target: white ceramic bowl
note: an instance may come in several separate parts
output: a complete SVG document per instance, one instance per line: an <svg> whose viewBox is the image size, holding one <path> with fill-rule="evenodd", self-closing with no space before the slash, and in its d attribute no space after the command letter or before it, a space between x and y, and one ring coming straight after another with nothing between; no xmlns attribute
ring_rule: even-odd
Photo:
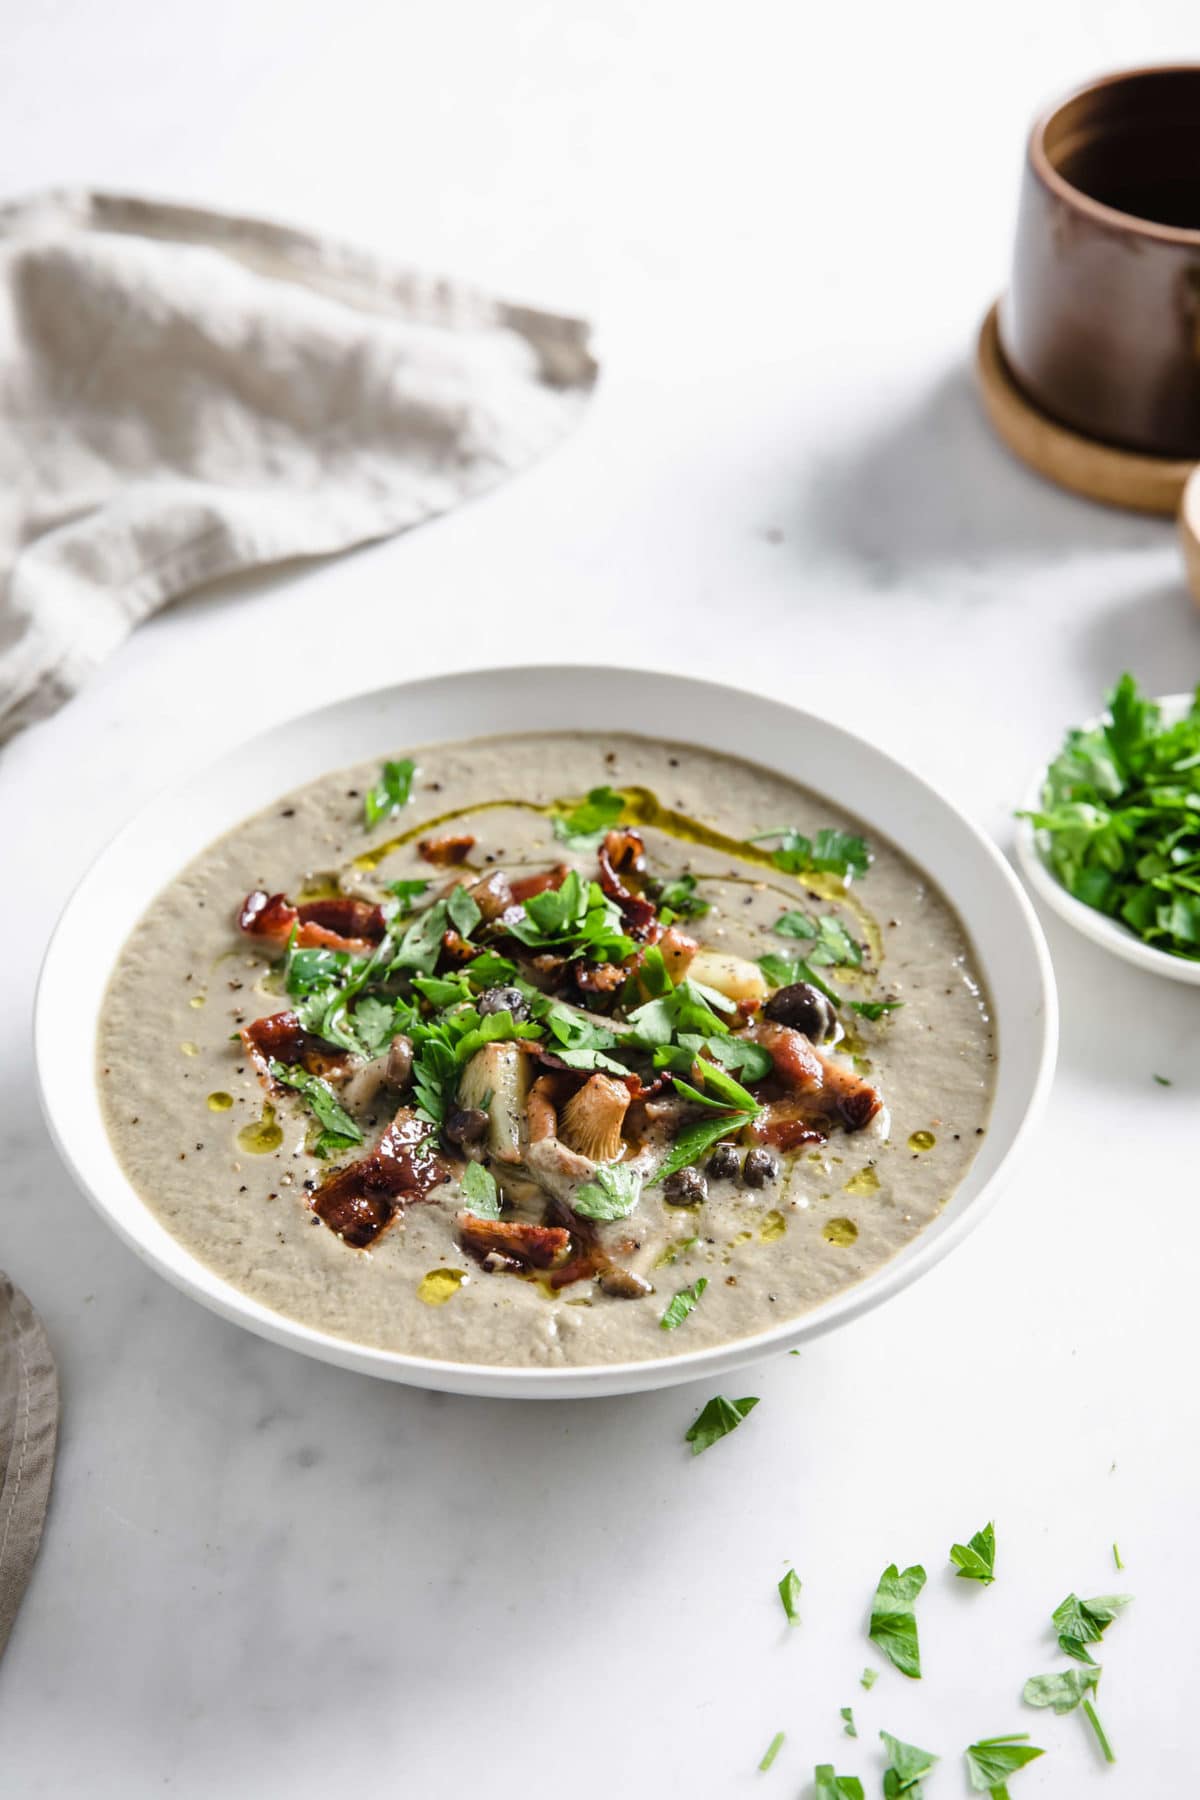
<svg viewBox="0 0 1200 1800"><path fill-rule="evenodd" d="M1047 833L1037 831L1028 819L1019 820L1017 836L1018 857L1027 879L1042 899L1072 927L1104 949L1135 966L1185 984L1200 985L1200 961L1193 962L1147 944L1120 921L1114 920L1072 896L1062 885L1049 865ZM1165 723L1174 723L1186 713L1193 699L1189 693L1160 697ZM1039 810L1048 765L1041 768L1031 782L1022 806L1023 812ZM1098 718L1086 721L1082 729L1091 730L1100 722Z"/></svg>
<svg viewBox="0 0 1200 1800"><path fill-rule="evenodd" d="M592 668L540 668L470 671L358 696L271 730L154 800L104 850L70 898L47 951L36 1002L35 1052L43 1106L58 1149L81 1187L113 1228L158 1272L214 1311L277 1343L350 1368L424 1387L481 1395L547 1397L602 1395L710 1378L848 1322L900 1290L943 1258L984 1217L1044 1101L1053 1069L1057 1022L1053 977L1043 937L1024 892L992 844L922 780L869 744L807 713L741 691L663 674ZM202 847L283 792L340 766L430 742L513 730L526 721L545 729L646 731L750 758L805 783L898 844L928 870L967 922L993 999L998 1042L997 1089L990 1128L968 1177L941 1216L884 1268L816 1310L748 1339L663 1360L582 1368L516 1369L433 1361L361 1346L283 1317L229 1285L190 1254L146 1207L120 1168L104 1129L93 1069L97 1021L110 968L148 902Z"/></svg>

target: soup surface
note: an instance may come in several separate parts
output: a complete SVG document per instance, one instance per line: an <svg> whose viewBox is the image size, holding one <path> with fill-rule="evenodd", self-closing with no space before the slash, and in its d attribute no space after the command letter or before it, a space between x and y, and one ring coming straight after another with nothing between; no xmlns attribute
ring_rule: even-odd
<svg viewBox="0 0 1200 1800"><path fill-rule="evenodd" d="M987 1126L995 1056L989 1008L962 923L927 877L892 846L781 775L694 747L623 735L544 734L445 744L324 776L246 821L198 856L152 904L125 946L110 982L98 1040L98 1076L108 1129L130 1181L170 1231L225 1280L281 1313L360 1344L455 1362L545 1366L624 1362L673 1355L755 1334L808 1310L877 1269L938 1216L968 1169Z"/></svg>

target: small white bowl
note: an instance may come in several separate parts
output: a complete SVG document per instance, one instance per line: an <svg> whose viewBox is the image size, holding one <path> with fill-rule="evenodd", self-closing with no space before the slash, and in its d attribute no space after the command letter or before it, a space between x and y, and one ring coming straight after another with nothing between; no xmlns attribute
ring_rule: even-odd
<svg viewBox="0 0 1200 1800"><path fill-rule="evenodd" d="M1147 944L1128 927L1078 900L1064 888L1047 862L1048 834L1038 831L1027 818L1019 820L1016 851L1025 876L1038 895L1072 927L1109 952L1138 967L1185 984L1200 985L1200 961L1191 961ZM1176 722L1191 707L1191 693L1159 697L1158 702L1167 724ZM1039 811L1048 764L1034 776L1022 805L1024 811ZM1091 730L1103 715L1084 722L1082 729Z"/></svg>
<svg viewBox="0 0 1200 1800"><path fill-rule="evenodd" d="M1056 1053L1057 1011L1052 971L1041 929L1021 885L991 841L922 780L876 748L819 717L749 693L663 673L591 667L524 667L453 674L361 695L271 729L156 798L103 851L68 902L46 953L35 1008L35 1056L42 1102L56 1146L77 1182L113 1229L159 1274L222 1316L278 1344L353 1369L422 1387L501 1397L573 1398L655 1388L724 1373L853 1321L928 1271L977 1227L1026 1144L1047 1096ZM889 1262L811 1311L745 1338L675 1357L586 1367L519 1368L440 1361L368 1347L286 1318L222 1279L175 1239L129 1183L105 1131L94 1070L96 1028L110 968L146 905L194 854L278 795L324 773L404 746L509 731L524 724L545 730L645 731L755 760L808 785L904 850L938 883L968 927L992 1003L997 1040L996 1088L989 1129L964 1180L938 1218Z"/></svg>

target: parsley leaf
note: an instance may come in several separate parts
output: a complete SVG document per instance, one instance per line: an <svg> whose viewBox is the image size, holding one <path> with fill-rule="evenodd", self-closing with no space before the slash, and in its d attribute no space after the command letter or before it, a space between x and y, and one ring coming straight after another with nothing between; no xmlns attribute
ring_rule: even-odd
<svg viewBox="0 0 1200 1800"><path fill-rule="evenodd" d="M626 1165L614 1163L598 1166L595 1175L576 1190L572 1204L573 1210L579 1215L600 1221L610 1221L625 1218L634 1210L640 1196L641 1176Z"/></svg>
<svg viewBox="0 0 1200 1800"><path fill-rule="evenodd" d="M706 916L711 910L710 903L698 895L696 878L690 874L685 873L676 877L656 884L656 896L659 907L668 909L677 918L694 919Z"/></svg>
<svg viewBox="0 0 1200 1800"><path fill-rule="evenodd" d="M921 1675L918 1635L913 1603L925 1585L926 1573L920 1565L912 1566L901 1572L894 1562L881 1575L872 1606L869 1637L903 1675L916 1679Z"/></svg>
<svg viewBox="0 0 1200 1800"><path fill-rule="evenodd" d="M273 1060L269 1064L270 1073L276 1081L299 1092L322 1129L314 1148L314 1154L323 1157L364 1142L363 1133L350 1115L341 1106L328 1083L297 1066L288 1066Z"/></svg>
<svg viewBox="0 0 1200 1800"><path fill-rule="evenodd" d="M797 910L783 912L775 922L773 929L780 936L814 941L814 947L808 955L813 964L861 967L863 959L861 947L841 920L831 914L819 914L815 918Z"/></svg>
<svg viewBox="0 0 1200 1800"><path fill-rule="evenodd" d="M794 1570L789 1568L778 1584L779 1595L789 1626L798 1626L801 1622L799 1612L799 1600L802 1584Z"/></svg>
<svg viewBox="0 0 1200 1800"><path fill-rule="evenodd" d="M1132 1599L1132 1595L1105 1595L1082 1601L1073 1592L1053 1611L1052 1618L1058 1634L1058 1643L1064 1653L1082 1663L1094 1663L1093 1659L1086 1647L1090 1643L1099 1642L1108 1626Z"/></svg>
<svg viewBox="0 0 1200 1800"><path fill-rule="evenodd" d="M843 1727L845 1735L856 1739L858 1734L851 1706L847 1706L839 1709L841 1717L844 1723Z"/></svg>
<svg viewBox="0 0 1200 1800"><path fill-rule="evenodd" d="M389 971L409 970L426 975L432 975L442 947L442 941L449 922L449 910L447 901L442 899L418 914L395 948Z"/></svg>
<svg viewBox="0 0 1200 1800"><path fill-rule="evenodd" d="M425 894L430 886L429 879L401 879L390 883L386 891L400 901L402 911L410 910L411 902Z"/></svg>
<svg viewBox="0 0 1200 1800"><path fill-rule="evenodd" d="M864 1791L861 1781L856 1776L838 1776L830 1763L816 1766L814 1773L814 1800L864 1800Z"/></svg>
<svg viewBox="0 0 1200 1800"><path fill-rule="evenodd" d="M635 950L634 942L624 934L620 909L606 897L597 882L584 882L577 871L571 870L560 887L532 896L523 903L523 915L507 925L510 934L531 949L582 953L597 961L621 962Z"/></svg>
<svg viewBox="0 0 1200 1800"><path fill-rule="evenodd" d="M1091 1725L1106 1761L1112 1764L1116 1759L1111 1744L1097 1714L1091 1697L1096 1689L1102 1672L1095 1664L1089 1667L1075 1667L1032 1677L1024 1684L1023 1697L1026 1704L1038 1708L1050 1707L1059 1716L1081 1707Z"/></svg>
<svg viewBox="0 0 1200 1800"><path fill-rule="evenodd" d="M468 938L482 918L481 910L465 886L460 884L454 887L447 899L447 908L448 916L452 924L462 937Z"/></svg>
<svg viewBox="0 0 1200 1800"><path fill-rule="evenodd" d="M1028 1734L1009 1734L1004 1736L981 1740L967 1748L965 1755L968 1777L973 1791L989 1793L991 1800L1009 1800L1006 1781L1009 1776L1045 1753L1028 1743Z"/></svg>
<svg viewBox="0 0 1200 1800"><path fill-rule="evenodd" d="M481 1162L467 1161L461 1180L461 1189L467 1203L467 1210L479 1217L495 1219L501 1216L501 1206L496 1182L490 1171Z"/></svg>
<svg viewBox="0 0 1200 1800"><path fill-rule="evenodd" d="M925 1800L922 1779L939 1759L936 1754L903 1742L884 1730L879 1733L888 1757L889 1766L884 1773L883 1790L885 1800L899 1800L904 1795L910 1800Z"/></svg>
<svg viewBox="0 0 1200 1800"><path fill-rule="evenodd" d="M759 1401L758 1397L750 1397L734 1400L718 1395L707 1403L685 1434L685 1441L691 1444L693 1455L698 1455L737 1428Z"/></svg>
<svg viewBox="0 0 1200 1800"><path fill-rule="evenodd" d="M832 873L847 882L866 873L874 857L862 837L823 827L812 840L792 828L785 827L760 834L748 841L755 843L778 839L778 846L772 854L772 863L787 873L800 874L811 871Z"/></svg>
<svg viewBox="0 0 1200 1800"><path fill-rule="evenodd" d="M700 1159L708 1148L731 1132L741 1129L746 1121L746 1115L730 1113L700 1120L684 1128L675 1139L671 1152L648 1185L657 1185L679 1169L690 1166Z"/></svg>
<svg viewBox="0 0 1200 1800"><path fill-rule="evenodd" d="M379 781L364 794L364 818L366 829L370 830L383 819L402 809L409 801L417 764L410 758L384 762Z"/></svg>
<svg viewBox="0 0 1200 1800"><path fill-rule="evenodd" d="M700 1276L691 1287L678 1291L669 1303L660 1320L660 1328L664 1330L677 1328L695 1308L708 1284L707 1277Z"/></svg>
<svg viewBox="0 0 1200 1800"><path fill-rule="evenodd" d="M949 1559L956 1567L958 1577L978 1581L988 1586L994 1581L995 1549L994 1524L990 1522L974 1534L966 1545L956 1543L950 1548Z"/></svg>
<svg viewBox="0 0 1200 1800"><path fill-rule="evenodd" d="M878 1672L869 1666L865 1667L860 1678L860 1684L864 1689L869 1691L874 1685L878 1678Z"/></svg>
<svg viewBox="0 0 1200 1800"><path fill-rule="evenodd" d="M759 1770L764 1772L770 1769L778 1754L780 1749L785 1741L785 1733L781 1731L776 1733L758 1765Z"/></svg>
<svg viewBox="0 0 1200 1800"><path fill-rule="evenodd" d="M597 848L605 833L619 821L625 805L623 796L606 784L590 790L585 800L565 814L555 813L551 819L554 835L574 851L585 851Z"/></svg>

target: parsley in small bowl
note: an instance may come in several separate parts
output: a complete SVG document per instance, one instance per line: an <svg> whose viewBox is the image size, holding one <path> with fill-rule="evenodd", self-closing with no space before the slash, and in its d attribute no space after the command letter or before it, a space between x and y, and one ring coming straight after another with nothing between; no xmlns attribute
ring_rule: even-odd
<svg viewBox="0 0 1200 1800"><path fill-rule="evenodd" d="M1134 678L1126 672L1108 696L1105 715L1067 733L1057 757L1037 776L1019 820L1018 852L1025 873L1036 890L1071 926L1128 962L1187 983L1200 984L1200 692L1153 699L1142 695Z"/></svg>

